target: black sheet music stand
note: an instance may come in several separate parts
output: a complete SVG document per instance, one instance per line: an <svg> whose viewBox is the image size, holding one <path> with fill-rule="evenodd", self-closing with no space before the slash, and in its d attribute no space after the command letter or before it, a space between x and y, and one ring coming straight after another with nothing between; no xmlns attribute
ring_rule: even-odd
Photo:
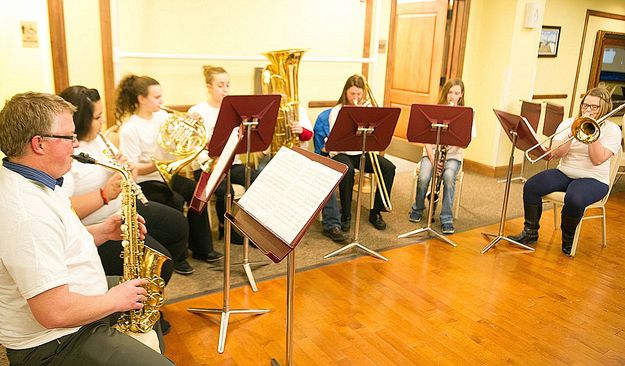
<svg viewBox="0 0 625 366"><path fill-rule="evenodd" d="M357 194L357 205L354 234L354 238L352 242L324 256L325 259L352 248L356 247L377 258L388 261L384 256L368 248L359 242L360 215L361 209L361 199L365 167L365 154L370 151L384 151L390 143L400 112L400 108L376 107L344 106L339 112L337 119L331 131L325 146L327 151L361 151L359 166L359 184ZM351 202L341 202L342 205L351 205Z"/></svg>
<svg viewBox="0 0 625 366"><path fill-rule="evenodd" d="M286 331L286 365L292 365L293 341L293 327L294 309L293 305L295 264L295 249L312 223L315 219L338 185L340 179L344 176L348 169L346 165L328 158L313 153L300 148L294 147L292 150L312 160L320 163L340 173L341 177L334 182L334 186L328 189L322 202L311 202L317 205L313 214L307 217L306 222L291 242L286 241L273 232L259 220L248 213L236 203L235 204L239 209L233 214L226 212L226 219L257 245L258 248L274 262L279 263L287 256L287 308ZM271 164L275 162L275 157L264 170L263 174L267 172ZM272 359L271 365L279 365L278 360Z"/></svg>
<svg viewBox="0 0 625 366"><path fill-rule="evenodd" d="M237 154L246 154L245 171L245 189L249 188L251 181L251 153L265 150L271 144L280 102L280 95L245 95L243 96L228 96L223 99L220 111L220 116L223 114L226 121L236 121L231 123L238 123L242 124L246 138L244 143L240 145ZM268 263L263 261L249 262L249 239L244 237L242 262L233 264L233 266L242 265L251 287L254 292L258 291L251 267L253 265L264 265ZM217 126L211 142L217 152L225 142L222 133L215 139L217 132Z"/></svg>
<svg viewBox="0 0 625 366"><path fill-rule="evenodd" d="M537 103L521 100L521 105L520 116L525 117L531 127L535 131L537 131L542 110L542 103ZM521 183L525 183L527 180L524 175L525 171L525 163L526 159L524 155L521 161L521 166L519 175L515 177L512 177L511 181L518 181ZM503 183L507 179L497 180L497 183Z"/></svg>
<svg viewBox="0 0 625 366"><path fill-rule="evenodd" d="M518 242L504 235L505 224L506 218L510 187L512 179L512 173L514 162L514 154L516 147L524 151L538 143L533 129L526 118L517 115L493 109L494 112L501 124L503 129L512 142L511 154L510 155L502 208L499 229L497 234L481 233L486 237L496 237L481 251L482 255L502 240L504 240L534 252L535 249L524 244ZM546 151L542 147L531 155L539 156Z"/></svg>
<svg viewBox="0 0 625 366"><path fill-rule="evenodd" d="M233 129L238 126L245 129L245 139L238 144L235 154L246 152L247 156L246 169L246 188L248 188L250 179L249 157L251 152L262 151L266 149L271 142L280 103L280 95L256 95L252 96L226 96L222 102L214 133L209 144L209 156L214 157L220 155ZM198 313L221 313L221 320L218 347L218 352L223 353L230 314L260 314L270 312L265 309L231 309L229 304L230 276L231 222L225 220L224 234L224 267L223 305L222 309L196 308L189 308L188 311ZM243 266L254 291L257 291L256 286L247 257L249 240L246 236L244 242L244 261ZM230 172L228 169L226 192L226 216L232 211L232 201Z"/></svg>
<svg viewBox="0 0 625 366"><path fill-rule="evenodd" d="M422 143L435 144L435 155L434 159L435 163L439 161L440 146L445 145L462 147L466 147L470 144L473 119L473 111L470 107L438 105L412 104L411 109L407 134L408 141ZM443 235L435 231L431 226L434 203L434 199L430 199L429 203L427 219L427 226L398 236L398 238L404 238L413 236L422 232L426 232L443 241L455 247L455 243ZM430 188L430 192L434 192L436 185L436 176L433 170ZM432 167L435 169L436 165Z"/></svg>

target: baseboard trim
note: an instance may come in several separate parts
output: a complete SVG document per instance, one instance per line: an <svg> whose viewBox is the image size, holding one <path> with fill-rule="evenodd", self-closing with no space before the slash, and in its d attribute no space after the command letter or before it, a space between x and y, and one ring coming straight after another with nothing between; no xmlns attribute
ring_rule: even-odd
<svg viewBox="0 0 625 366"><path fill-rule="evenodd" d="M471 172L486 176L493 177L503 177L507 175L508 169L508 165L502 166L492 166L473 161L464 158L463 167L464 171ZM520 174L521 170L521 164L515 164L513 167L513 175Z"/></svg>

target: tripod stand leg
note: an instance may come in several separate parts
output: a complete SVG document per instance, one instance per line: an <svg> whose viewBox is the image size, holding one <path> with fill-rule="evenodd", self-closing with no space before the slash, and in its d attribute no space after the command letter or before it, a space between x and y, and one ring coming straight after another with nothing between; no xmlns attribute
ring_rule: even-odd
<svg viewBox="0 0 625 366"><path fill-rule="evenodd" d="M221 316L221 320L220 327L218 343L218 353L223 353L225 348L225 343L227 334L227 330L229 321L229 312L223 312Z"/></svg>
<svg viewBox="0 0 625 366"><path fill-rule="evenodd" d="M358 243L357 242L355 246L361 249L366 252L372 256L376 257L379 259L386 261L388 261L388 259L375 251L372 250Z"/></svg>
<svg viewBox="0 0 625 366"><path fill-rule="evenodd" d="M224 351L228 325L230 314L263 314L270 311L266 309L230 309L229 301L230 297L230 276L231 254L231 221L225 220L225 232L224 243L225 243L223 272L224 270L223 283L223 306L221 309L201 308L192 308L186 309L190 312L197 313L221 313L221 318L218 345L218 352L223 353ZM227 183L226 208L226 212L230 213L232 209L230 191L231 186L230 175L229 171L226 178Z"/></svg>
<svg viewBox="0 0 625 366"><path fill-rule="evenodd" d="M510 242L510 243L531 251L535 251L535 248L529 246L522 243L520 243L510 238L503 236L499 235L488 245L483 249L481 253L483 254L485 253L499 242L503 240Z"/></svg>
<svg viewBox="0 0 625 366"><path fill-rule="evenodd" d="M250 264L251 263L243 263L243 267L251 287L254 292L257 292L258 290Z"/></svg>
<svg viewBox="0 0 625 366"><path fill-rule="evenodd" d="M353 242L338 249L324 256L325 259L338 254L351 248L356 247L365 251L370 255L382 260L387 261L389 260L385 257L361 244L358 240L359 236L360 226L361 199L365 166L365 153L364 149L366 138L366 134L363 134L363 150L360 157L359 166L359 184L357 192L356 212L356 216L354 228L354 237Z"/></svg>
<svg viewBox="0 0 625 366"><path fill-rule="evenodd" d="M326 259L330 257L338 254L342 252L352 248L352 247L356 246L356 243L351 243L349 244L344 246L324 256L324 259Z"/></svg>

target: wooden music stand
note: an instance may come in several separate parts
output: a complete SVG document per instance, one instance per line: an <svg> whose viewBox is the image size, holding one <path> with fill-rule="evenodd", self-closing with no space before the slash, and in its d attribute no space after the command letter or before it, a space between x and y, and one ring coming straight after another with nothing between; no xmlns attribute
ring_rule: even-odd
<svg viewBox="0 0 625 366"><path fill-rule="evenodd" d="M412 104L407 133L408 141L422 143L435 144L435 164L440 159L440 145L467 147L471 140L471 134L473 119L473 109L469 107L441 105ZM427 232L437 238L455 247L455 243L443 235L435 231L431 226L434 203L434 199L430 199L428 209L427 226L410 232L399 235L398 238L404 238L413 236L422 232ZM434 192L436 185L436 176L433 171L430 188L430 192Z"/></svg>
<svg viewBox="0 0 625 366"><path fill-rule="evenodd" d="M241 140L236 146L232 155L246 151L248 156L248 165L250 152L265 150L271 142L280 102L280 95L261 95L257 96L226 96L222 102L214 133L209 144L209 156L215 157L221 154L229 139L232 130L236 127L245 128L246 140ZM221 309L213 308L189 308L188 311L198 313L221 313L221 318L218 348L219 353L224 353L226 335L230 314L260 314L270 312L265 309L231 309L229 304L230 276L231 222L226 220L224 230L224 270L223 305ZM243 265L246 273L254 291L257 291L255 283L247 256L249 241L247 236L244 241L244 252L246 256ZM226 218L232 210L232 200L230 173L228 169L226 191ZM246 181L249 182L248 171L250 167L246 165Z"/></svg>
<svg viewBox="0 0 625 366"><path fill-rule="evenodd" d="M514 162L514 154L516 147L524 151L538 143L536 136L533 129L525 117L520 116L497 110L493 110L507 135L510 139L512 143L511 153L510 155L502 208L499 229L497 234L481 233L486 237L496 237L480 252L483 254L502 240L504 240L534 252L535 249L503 235L505 226L510 187L512 179L512 173ZM531 155L539 156L546 151L542 147Z"/></svg>
<svg viewBox="0 0 625 366"><path fill-rule="evenodd" d="M340 111L326 143L326 151L361 151L359 166L359 184L357 194L357 205L354 238L352 242L324 256L325 259L352 248L356 247L377 258L388 261L384 256L368 248L359 242L359 235L361 204L361 198L365 166L365 154L370 151L384 151L390 143L400 112L399 108L376 107L344 106ZM351 205L351 202L341 202L342 205Z"/></svg>
<svg viewBox="0 0 625 366"><path fill-rule="evenodd" d="M286 332L286 365L292 365L293 319L294 315L293 308L294 281L295 269L295 249L298 244L329 198L348 169L346 165L333 160L296 147L290 150L282 147L262 172L254 183L236 205L239 209L233 214L226 212L226 219L257 245L259 249L273 261L277 264L287 256L287 309ZM299 191L287 189L283 200L272 199L263 193L264 185L272 189L271 185L272 181L281 168L276 168L285 160L294 157L293 152L305 157L312 164L319 163L323 165L316 168L326 169L332 175L325 177L324 181L316 180L317 185L311 186L310 179L302 175L293 181L290 186L299 188ZM274 223L281 221L280 217L272 221L271 215L282 212L298 198L307 201L305 206L300 213L298 208L294 208L300 214L286 234ZM310 190L317 189L312 194L302 196L302 190ZM246 210L252 210L256 206L262 206L263 210L256 209L256 216ZM302 173L308 170L307 166L301 165ZM259 218L264 213L270 216L263 219ZM280 365L274 358L271 365ZM255 195L254 198L248 200L249 195ZM259 204L258 199L265 200ZM291 236L286 238L290 232Z"/></svg>

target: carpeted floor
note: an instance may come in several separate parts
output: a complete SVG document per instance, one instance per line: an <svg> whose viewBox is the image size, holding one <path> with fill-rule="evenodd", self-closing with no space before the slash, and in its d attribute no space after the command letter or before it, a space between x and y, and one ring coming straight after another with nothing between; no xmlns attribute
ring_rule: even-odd
<svg viewBox="0 0 625 366"><path fill-rule="evenodd" d="M412 244L427 238L426 233L410 239L398 239L397 235L423 227L423 223L415 224L408 221L408 213L410 209L413 180L414 163L391 157L389 158L398 166L392 193L393 212L383 214L388 226L386 231L377 231L368 222L368 210L363 207L360 230L360 243L374 250L381 251L385 249ZM459 216L454 223L457 232L500 222L505 183L497 183L498 179L465 172ZM174 274L166 290L168 302L173 302L217 291L221 291L223 287L223 262L211 265L194 260L189 260L196 270L190 277ZM329 259L323 259L324 255L341 247L322 234L321 223L317 220L310 228L296 250L296 266L298 270L347 260L366 254L359 250L351 250ZM250 249L250 261L264 261L267 265L253 266L253 273L261 292L263 280L283 275L286 269L286 260L279 264L274 264L268 260L257 249ZM507 213L507 218L522 216L522 183L512 182ZM231 281L233 287L247 285L248 281L241 265L232 266ZM240 263L242 256L242 246L232 245L232 263ZM544 168L544 164L528 165L524 176L528 177ZM621 191L625 189L625 179L615 185L614 191ZM216 249L223 252L223 241L216 241L215 245ZM438 213L433 228L440 231ZM363 200L367 205L368 195ZM441 245L447 245L441 241Z"/></svg>

